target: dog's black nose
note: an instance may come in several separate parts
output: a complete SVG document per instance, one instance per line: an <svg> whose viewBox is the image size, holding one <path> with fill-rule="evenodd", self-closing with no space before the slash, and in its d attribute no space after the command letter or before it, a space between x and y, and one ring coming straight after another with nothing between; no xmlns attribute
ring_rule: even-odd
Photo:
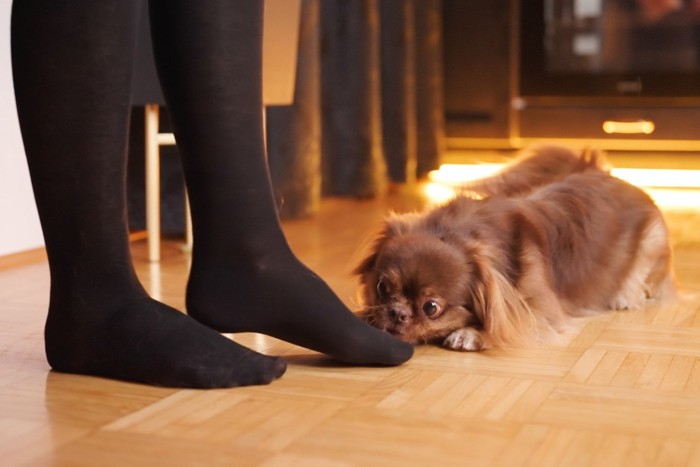
<svg viewBox="0 0 700 467"><path fill-rule="evenodd" d="M389 310L389 315L391 319L395 322L407 322L409 318L409 311L403 307L391 307Z"/></svg>

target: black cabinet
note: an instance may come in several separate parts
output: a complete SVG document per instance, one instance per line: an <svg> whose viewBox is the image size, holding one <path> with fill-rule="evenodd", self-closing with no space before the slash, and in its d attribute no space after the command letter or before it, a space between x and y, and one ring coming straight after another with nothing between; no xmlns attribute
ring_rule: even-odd
<svg viewBox="0 0 700 467"><path fill-rule="evenodd" d="M547 139L594 143L605 149L699 151L700 144L700 14L691 12L685 2L679 2L677 8L651 20L639 9L642 3L613 0L606 2L585 2L578 0L444 0L444 58L447 148L507 148L522 147L533 141Z"/></svg>
<svg viewBox="0 0 700 467"><path fill-rule="evenodd" d="M514 26L510 0L443 0L444 62L446 129L449 146L451 141L469 139L480 140L482 144L499 140L506 141L509 135L509 111L511 96L511 33Z"/></svg>

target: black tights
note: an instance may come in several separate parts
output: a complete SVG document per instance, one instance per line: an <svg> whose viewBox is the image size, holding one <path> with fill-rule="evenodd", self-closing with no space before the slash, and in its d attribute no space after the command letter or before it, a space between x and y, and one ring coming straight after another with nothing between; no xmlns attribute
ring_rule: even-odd
<svg viewBox="0 0 700 467"><path fill-rule="evenodd" d="M193 264L186 295L189 317L149 297L135 275L130 257L125 204L125 161L134 41L140 2L136 0L14 0L12 20L12 60L18 111L31 177L46 244L52 283L45 337L47 358L54 370L177 387L223 387L271 382L285 371L285 361L242 348L217 332L259 331L356 364L399 364L411 357L412 348L361 322L341 303L323 281L301 264L290 251L277 218L263 147L261 75L262 0L150 0L150 9L156 62L184 166L194 225Z"/></svg>

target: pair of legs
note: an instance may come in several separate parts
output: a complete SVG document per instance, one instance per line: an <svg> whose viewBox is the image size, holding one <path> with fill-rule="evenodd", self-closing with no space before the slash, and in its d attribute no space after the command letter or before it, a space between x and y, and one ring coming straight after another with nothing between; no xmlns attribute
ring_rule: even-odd
<svg viewBox="0 0 700 467"><path fill-rule="evenodd" d="M186 293L189 317L149 297L135 276L129 249L125 202L126 147L133 52L140 0L15 0L12 17L12 59L19 119L49 259L51 290L45 337L47 358L54 370L169 386L206 388L268 383L281 375L287 367L283 359L261 355L220 336L219 332L259 331L354 364L399 364L410 358L413 348L363 323L346 308L321 279L300 263L289 249L278 221L265 159L262 120L261 63L262 0L150 0L150 9L156 62L183 163L191 203L195 238L191 272Z"/></svg>

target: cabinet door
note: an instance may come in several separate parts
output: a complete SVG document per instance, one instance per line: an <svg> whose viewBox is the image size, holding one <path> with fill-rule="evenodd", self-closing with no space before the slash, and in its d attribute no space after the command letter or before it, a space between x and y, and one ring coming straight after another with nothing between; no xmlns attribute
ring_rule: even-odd
<svg viewBox="0 0 700 467"><path fill-rule="evenodd" d="M446 129L448 138L507 138L510 95L510 33L512 25L510 0L444 0L444 58Z"/></svg>

